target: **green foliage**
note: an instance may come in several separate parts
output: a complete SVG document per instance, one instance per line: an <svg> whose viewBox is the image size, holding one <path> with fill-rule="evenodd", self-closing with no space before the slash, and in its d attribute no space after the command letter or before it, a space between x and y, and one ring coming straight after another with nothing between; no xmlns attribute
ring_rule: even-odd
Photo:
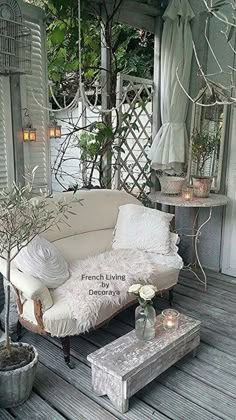
<svg viewBox="0 0 236 420"><path fill-rule="evenodd" d="M70 81L69 85L76 83L76 76L79 70L78 47L78 5L76 0L43 0L44 7L47 17L46 21L47 27L48 53L48 66L50 79L55 82L64 84L62 88L67 89L68 77ZM97 39L99 32L99 28L98 21L89 15L85 6L86 2L82 1L82 19L81 23L82 33L83 64L84 76L90 82L93 78L95 74L95 70L90 66L99 67L100 63L100 47ZM70 93L73 97L74 92Z"/></svg>
<svg viewBox="0 0 236 420"><path fill-rule="evenodd" d="M90 126L92 132L88 133L87 131L81 132L79 140L77 145L81 151L81 158L83 162L88 159L91 160L95 159L100 155L102 157L103 151L106 146L107 141L112 142L113 134L112 127L107 126L103 123L97 123L91 128Z"/></svg>
<svg viewBox="0 0 236 420"><path fill-rule="evenodd" d="M78 5L77 0L27 0L34 4L41 4L45 11L46 15L47 38L48 48L48 67L50 80L56 83L57 89L61 85L62 89L66 91L72 98L78 86L78 73L79 69L78 48ZM136 76L152 78L153 70L153 46L154 40L153 35L129 26L114 23L112 31L111 47L113 59L112 68L113 75L111 77L115 92L116 73L122 72ZM100 54L100 18L90 14L87 0L82 0L81 4L82 54L82 59L83 75L85 83L89 86L93 82L94 78L99 76L101 63Z"/></svg>
<svg viewBox="0 0 236 420"><path fill-rule="evenodd" d="M134 75L134 76L152 79L153 73L153 54L154 40L153 35L126 25L120 24L116 24L113 28L113 51L116 56L117 67L116 71Z"/></svg>
<svg viewBox="0 0 236 420"><path fill-rule="evenodd" d="M204 177L204 170L206 162L213 156L214 152L218 149L221 139L221 129L216 134L212 134L207 131L199 131L196 129L193 134L192 139L192 156L193 162L197 163L197 174Z"/></svg>

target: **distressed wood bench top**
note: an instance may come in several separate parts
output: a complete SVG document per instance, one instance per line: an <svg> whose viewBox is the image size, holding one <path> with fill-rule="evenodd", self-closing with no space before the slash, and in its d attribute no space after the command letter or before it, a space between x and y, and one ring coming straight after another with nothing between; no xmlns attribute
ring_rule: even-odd
<svg viewBox="0 0 236 420"><path fill-rule="evenodd" d="M89 355L87 358L93 365L100 368L111 375L124 380L132 375L138 370L150 363L151 363L152 359L158 357L178 344L183 341L191 335L196 333L200 328L201 322L181 314L180 314L178 330L171 332L164 330L162 326L162 317L160 314L156 319L156 337L149 341L141 341L137 339L134 330L110 343L102 348Z"/></svg>

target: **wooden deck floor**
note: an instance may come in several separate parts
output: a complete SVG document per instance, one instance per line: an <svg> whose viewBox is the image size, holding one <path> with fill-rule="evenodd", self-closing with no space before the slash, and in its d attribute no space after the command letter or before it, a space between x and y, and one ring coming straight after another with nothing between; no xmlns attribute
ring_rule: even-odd
<svg viewBox="0 0 236 420"><path fill-rule="evenodd" d="M40 353L40 363L33 392L29 400L21 406L10 410L0 410L0 419L41 420L111 420L115 419L144 420L148 419L163 420L171 419L180 420L215 420L219 419L236 420L236 285L224 282L220 276L211 275L208 280L209 288L206 294L201 284L190 278L189 274L183 273L176 288L174 306L178 310L202 321L201 342L197 357L193 359L188 356L164 373L130 400L130 410L124 415L117 412L106 397L96 397L91 390L90 368L85 356L129 331L133 326L134 313L132 309L127 310L111 321L108 326L83 336L75 337L72 341L72 354L76 367L73 371L66 367L62 360L62 354L58 340L46 339L26 332L22 340L34 344ZM159 298L157 304L160 311L168 306L167 300Z"/></svg>

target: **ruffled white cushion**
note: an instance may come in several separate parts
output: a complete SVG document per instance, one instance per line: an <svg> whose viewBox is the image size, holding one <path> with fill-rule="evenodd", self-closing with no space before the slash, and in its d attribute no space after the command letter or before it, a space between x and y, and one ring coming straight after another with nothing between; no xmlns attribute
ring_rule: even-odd
<svg viewBox="0 0 236 420"><path fill-rule="evenodd" d="M53 244L44 239L37 236L24 248L23 248L15 258L14 261L15 264L18 269L25 273L33 276L40 279L48 288L55 288L63 284L69 277L69 269L67 263L61 254Z"/></svg>
<svg viewBox="0 0 236 420"><path fill-rule="evenodd" d="M166 255L173 253L173 238L171 238L169 224L173 217L171 214L162 212L157 210L139 206L134 204L128 204L119 207L119 213L114 233L114 237L112 247L114 249L139 249L147 252L151 252Z"/></svg>

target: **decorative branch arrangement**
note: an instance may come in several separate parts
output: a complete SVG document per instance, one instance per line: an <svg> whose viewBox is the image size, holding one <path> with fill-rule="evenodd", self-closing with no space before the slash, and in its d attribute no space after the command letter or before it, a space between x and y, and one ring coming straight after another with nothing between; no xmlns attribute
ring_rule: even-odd
<svg viewBox="0 0 236 420"><path fill-rule="evenodd" d="M10 293L11 285L10 270L12 261L21 250L25 247L38 235L54 226L58 226L62 223L67 223L67 213L73 214L70 209L72 202L58 201L50 205L49 200L45 200L45 196L38 198L32 199L32 192L35 172L37 168L35 168L27 179L24 187L18 187L14 182L9 190L2 190L0 193L0 257L7 261L7 267L6 278L7 284L6 303L5 320L6 342L6 351L11 354L11 346L9 330Z"/></svg>
<svg viewBox="0 0 236 420"><path fill-rule="evenodd" d="M236 56L235 42L236 38L236 0L202 0L205 6L206 14L204 36L210 53L216 66L216 71L210 74L204 71L204 65L200 61L195 42L193 40L193 50L198 69L198 75L201 77L205 91L212 99L211 104L204 104L200 101L197 101L187 93L178 75L178 67L176 70L176 75L179 82L186 95L192 102L204 107L206 107L218 104L232 104L236 103L235 91L236 85L236 67L233 65L227 64L227 70L224 70L216 53L215 52L215 48L213 47L209 38L209 31L211 23L214 20L222 23L222 29L220 32L225 39L227 48L233 53L234 57ZM225 76L229 81L228 85L226 82L221 83L213 79L218 76Z"/></svg>

